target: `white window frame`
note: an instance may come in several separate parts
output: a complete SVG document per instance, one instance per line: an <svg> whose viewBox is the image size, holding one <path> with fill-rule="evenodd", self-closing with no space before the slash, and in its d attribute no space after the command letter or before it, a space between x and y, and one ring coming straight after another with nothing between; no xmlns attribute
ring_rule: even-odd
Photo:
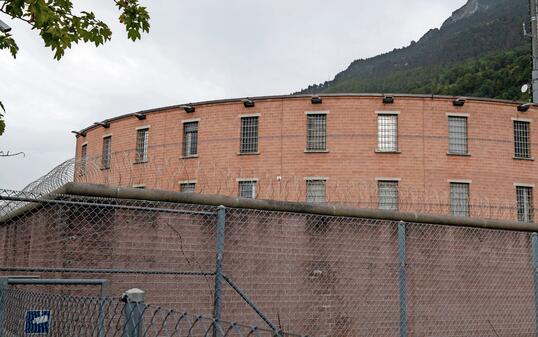
<svg viewBox="0 0 538 337"><path fill-rule="evenodd" d="M80 149L81 149L80 156L80 160L79 165L80 163L79 172L79 176L81 176L81 177L85 175L87 170L88 152L88 143L87 141L83 143L82 142Z"/></svg>
<svg viewBox="0 0 538 337"><path fill-rule="evenodd" d="M305 152L328 152L327 141L328 117L329 111L306 111L305 114L307 118L306 125L306 131L307 135ZM321 137L323 140L323 148L311 147L313 142L310 136L311 136L309 126L309 122L310 116L324 116L325 120L325 127L323 131L323 135Z"/></svg>
<svg viewBox="0 0 538 337"><path fill-rule="evenodd" d="M326 177L305 177L304 180L305 180L306 194L305 198L306 202L311 203L326 203L328 199L327 198L327 184L328 178ZM318 197L314 196L313 197L311 193L309 193L309 184L315 182L323 182L323 188L324 194L321 198L324 200L318 199ZM309 199L312 198L314 199Z"/></svg>
<svg viewBox="0 0 538 337"><path fill-rule="evenodd" d="M242 155L257 154L259 153L259 148L260 144L259 140L260 132L260 121L261 113L253 113L251 114L243 114L239 115L240 120L239 141L239 150L238 154ZM249 118L257 118L256 130L255 147L255 151L246 148L248 143L244 140L248 138L246 134L243 133L243 120ZM243 147L245 144L245 148Z"/></svg>
<svg viewBox="0 0 538 337"><path fill-rule="evenodd" d="M532 160L533 159L532 154L532 137L531 139L532 133L532 124L533 120L532 119L524 118L511 118L512 122L512 126L514 138L513 140L514 144L514 159ZM517 137L516 132L516 122L523 122L528 124L528 129L527 142L526 144L528 152L528 156L524 156L518 155L517 150L517 149L518 144L516 140Z"/></svg>
<svg viewBox="0 0 538 337"><path fill-rule="evenodd" d="M196 188L197 182L196 180L186 180L182 181L179 181L180 191L180 192L185 193L191 193L195 192ZM182 191L182 186L185 185L191 185L194 184L194 190L192 192Z"/></svg>
<svg viewBox="0 0 538 337"><path fill-rule="evenodd" d="M106 134L102 136L102 152L101 163L102 169L110 169L111 162L112 156L112 134ZM105 142L106 138L110 140L110 144L105 154Z"/></svg>
<svg viewBox="0 0 538 337"><path fill-rule="evenodd" d="M149 158L148 154L149 152L149 136L150 126L142 126L136 128L136 135L135 142L136 140L135 153L135 163L144 163L148 162ZM143 131L141 130L146 130L147 134L144 140L144 144L142 148L143 151L141 156L139 153L139 140L138 136L140 131Z"/></svg>
<svg viewBox="0 0 538 337"><path fill-rule="evenodd" d="M399 153L399 117L400 111L376 111L377 135L377 145L376 152L383 153ZM389 128L390 124L381 124L381 117L395 117L395 129L394 134ZM384 126L387 130L382 130Z"/></svg>
<svg viewBox="0 0 538 337"><path fill-rule="evenodd" d="M535 184L515 183L514 187L516 191L516 206L517 220L521 222L534 222L534 200ZM519 201L518 188L530 189L530 202L528 206L525 202L521 208ZM523 210L523 213L520 211Z"/></svg>
<svg viewBox="0 0 538 337"><path fill-rule="evenodd" d="M448 180L449 186L449 196L450 214L453 216L464 216L469 217L471 212L471 202L470 198L471 190L471 186L472 180ZM465 203L459 204L454 204L454 198L456 192L454 188L457 185L465 185L467 189L466 199ZM465 209L462 208L465 207Z"/></svg>
<svg viewBox="0 0 538 337"><path fill-rule="evenodd" d="M238 196L244 198L256 199L257 198L258 188L258 183L259 179L257 178L238 178L236 180L238 184ZM244 183L251 183L252 185L252 196L250 197L245 197L241 195L241 190L242 184L246 184Z"/></svg>
<svg viewBox="0 0 538 337"><path fill-rule="evenodd" d="M200 122L200 118L198 118L194 119L182 120L182 157L185 158L197 157L198 155L199 126ZM189 139L186 138L186 134L185 125L190 123L196 123L196 134L195 141L196 153L191 153L190 151L192 148L192 144L193 142L192 137Z"/></svg>
<svg viewBox="0 0 538 337"><path fill-rule="evenodd" d="M379 209L393 211L399 211L400 207L400 193L399 195L400 188L400 184L401 178L376 178L377 184L378 206ZM390 184L394 184L396 187L396 191L394 195L383 195L382 193L381 184L385 183ZM389 198L394 198L396 202L389 202Z"/></svg>
<svg viewBox="0 0 538 337"><path fill-rule="evenodd" d="M467 113L447 113L447 129L448 135L447 133L448 143L448 154L453 155L469 155L469 119L470 115ZM451 144L455 146L451 141L451 127L450 122L451 118L458 118L465 119L465 136L464 140L465 152L461 152L451 149ZM456 139L458 138L453 138Z"/></svg>

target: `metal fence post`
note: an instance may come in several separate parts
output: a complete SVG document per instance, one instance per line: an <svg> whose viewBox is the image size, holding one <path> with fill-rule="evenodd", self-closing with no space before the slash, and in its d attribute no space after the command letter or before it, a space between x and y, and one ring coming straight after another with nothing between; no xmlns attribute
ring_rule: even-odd
<svg viewBox="0 0 538 337"><path fill-rule="evenodd" d="M0 278L0 337L4 337L6 335L5 318L5 312L9 286L8 278L7 277L4 277Z"/></svg>
<svg viewBox="0 0 538 337"><path fill-rule="evenodd" d="M105 327L104 329L105 323L105 311L106 299L108 295L108 291L109 283L110 282L106 281L101 285L100 297L99 306L99 313L97 325L98 331L98 337L104 337L105 335Z"/></svg>
<svg viewBox="0 0 538 337"><path fill-rule="evenodd" d="M222 298L223 266L223 260L225 236L225 218L226 210L225 206L219 206L217 213L217 222L216 245L216 266L215 275L214 298L214 311L213 315L216 323L213 330L213 336L217 337L221 334L218 333L218 323L221 319L222 302Z"/></svg>
<svg viewBox="0 0 538 337"><path fill-rule="evenodd" d="M400 320L400 324L399 328L400 332L400 337L407 337L407 314L406 291L406 226L405 222L401 221L398 225L398 236L399 258L399 298Z"/></svg>
<svg viewBox="0 0 538 337"><path fill-rule="evenodd" d="M533 232L531 236L532 250L533 272L534 282L535 304L535 326L536 328L535 335L538 336L538 234Z"/></svg>
<svg viewBox="0 0 538 337"><path fill-rule="evenodd" d="M145 308L144 302L144 298L145 292L142 290L134 288L129 290L124 293L123 297L126 302L124 309L124 316L125 322L124 326L123 337L142 337L143 329L143 320Z"/></svg>

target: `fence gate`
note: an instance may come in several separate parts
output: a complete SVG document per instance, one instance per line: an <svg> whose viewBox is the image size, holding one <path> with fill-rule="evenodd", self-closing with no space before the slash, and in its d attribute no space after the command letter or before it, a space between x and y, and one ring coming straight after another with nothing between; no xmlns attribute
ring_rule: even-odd
<svg viewBox="0 0 538 337"><path fill-rule="evenodd" d="M0 337L36 335L45 335L58 336L62 335L62 324L66 319L71 320L74 326L95 331L91 334L100 337L105 337L105 303L108 295L109 281L105 279L43 279L24 276L25 277L0 277ZM93 306L89 306L84 302L93 302L89 297L87 301L82 296L72 303L56 301L63 295L57 294L49 294L45 295L22 290L22 286L63 286L76 287L99 286L99 294L97 303ZM55 324L57 317L59 323ZM78 325L83 321L84 325Z"/></svg>

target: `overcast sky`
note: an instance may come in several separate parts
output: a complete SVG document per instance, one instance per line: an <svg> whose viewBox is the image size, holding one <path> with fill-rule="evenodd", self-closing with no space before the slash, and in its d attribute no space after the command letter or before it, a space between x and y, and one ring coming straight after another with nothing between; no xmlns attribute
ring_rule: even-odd
<svg viewBox="0 0 538 337"><path fill-rule="evenodd" d="M61 162L74 156L74 135L69 131L81 129L95 122L121 114L168 105L214 99L291 93L311 84L331 79L356 59L369 57L407 45L413 40L417 40L430 28L439 27L452 12L464 4L465 0L257 0L197 0L193 1L161 0L143 1L151 13L151 32L136 43L128 41L122 28L116 21L118 14L111 0L81 0L76 2L79 9L92 9L113 28L113 39L109 44L97 48L87 45L76 45L60 62L53 60L53 53L44 47L41 39L23 23L15 22L0 13L0 19L9 24L20 48L17 59L13 60L7 52L0 52L0 97L7 109L7 131L0 138L0 150L25 151L26 157L0 158L0 188L19 189L46 173Z"/></svg>

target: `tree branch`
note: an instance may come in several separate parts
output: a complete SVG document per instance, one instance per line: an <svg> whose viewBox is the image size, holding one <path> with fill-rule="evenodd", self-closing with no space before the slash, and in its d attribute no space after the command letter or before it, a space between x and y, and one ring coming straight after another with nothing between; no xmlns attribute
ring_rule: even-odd
<svg viewBox="0 0 538 337"><path fill-rule="evenodd" d="M22 155L24 159L25 155L25 153L21 151L22 152L12 153L10 151L4 152L5 151L0 151L0 157L12 157Z"/></svg>

